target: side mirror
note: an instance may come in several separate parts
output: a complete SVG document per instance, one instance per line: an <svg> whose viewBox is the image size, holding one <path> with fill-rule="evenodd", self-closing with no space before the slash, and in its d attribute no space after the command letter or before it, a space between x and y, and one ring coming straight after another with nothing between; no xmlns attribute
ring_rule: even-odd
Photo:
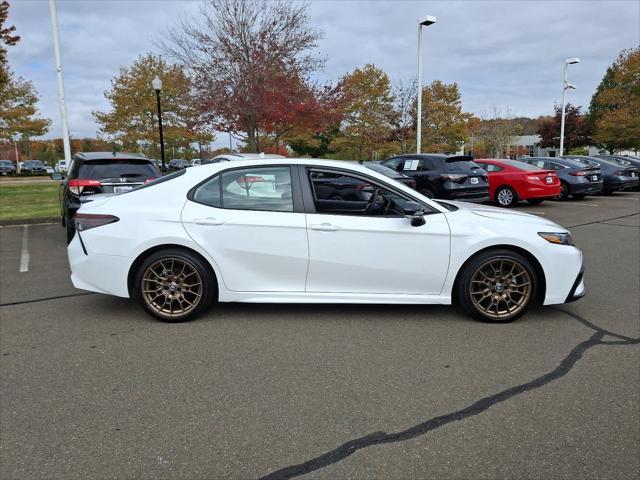
<svg viewBox="0 0 640 480"><path fill-rule="evenodd" d="M55 172L51 174L50 177L52 180L56 180L59 181L63 179L63 177L61 173L59 172Z"/></svg>
<svg viewBox="0 0 640 480"><path fill-rule="evenodd" d="M411 225L415 227L422 226L427 222L424 218L424 211L423 206L416 202L410 201L404 205L403 213L405 218L411 219Z"/></svg>

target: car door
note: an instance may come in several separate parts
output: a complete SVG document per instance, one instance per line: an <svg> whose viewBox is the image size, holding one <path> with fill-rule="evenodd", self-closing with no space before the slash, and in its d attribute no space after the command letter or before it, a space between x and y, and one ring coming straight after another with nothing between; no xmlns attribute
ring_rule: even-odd
<svg viewBox="0 0 640 480"><path fill-rule="evenodd" d="M299 292L304 291L308 260L308 249L305 217L299 192L299 182L292 183L291 167L279 165L226 169L197 186L191 191L182 212L182 221L187 232L198 245L209 253L219 268L225 285L229 290L238 291L266 292L270 291Z"/></svg>
<svg viewBox="0 0 640 480"><path fill-rule="evenodd" d="M301 177L306 196L308 238L309 242L309 264L306 286L308 292L389 294L440 294L447 274L450 250L450 231L445 215L425 205L427 211L425 226L413 227L410 220L402 216L403 206L411 197L385 183L367 176L335 169L303 168Z"/></svg>

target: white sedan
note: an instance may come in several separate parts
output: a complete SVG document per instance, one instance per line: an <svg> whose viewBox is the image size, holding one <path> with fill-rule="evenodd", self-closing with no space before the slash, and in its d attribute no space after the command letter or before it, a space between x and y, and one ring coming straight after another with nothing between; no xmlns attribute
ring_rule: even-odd
<svg viewBox="0 0 640 480"><path fill-rule="evenodd" d="M505 323L519 317L533 303L548 305L572 301L584 295L582 254L565 228L537 216L478 205L430 200L406 186L360 165L337 161L294 159L272 159L217 163L179 171L129 192L84 203L76 216L77 233L67 248L74 286L81 289L137 299L147 311L162 321L185 321L208 309L213 302L456 304L479 320Z"/></svg>

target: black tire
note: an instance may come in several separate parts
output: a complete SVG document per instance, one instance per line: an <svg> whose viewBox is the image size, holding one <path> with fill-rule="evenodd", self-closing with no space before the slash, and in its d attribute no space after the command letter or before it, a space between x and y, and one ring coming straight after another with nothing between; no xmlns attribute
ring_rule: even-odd
<svg viewBox="0 0 640 480"><path fill-rule="evenodd" d="M554 200L567 200L570 194L569 191L569 187L567 183L563 181L561 181L561 190L560 194L554 197Z"/></svg>
<svg viewBox="0 0 640 480"><path fill-rule="evenodd" d="M532 205L537 205L541 204L544 200L545 199L539 198L535 198L533 199L528 199L527 202Z"/></svg>
<svg viewBox="0 0 640 480"><path fill-rule="evenodd" d="M529 260L516 252L506 249L492 249L480 253L470 259L463 267L454 286L453 297L456 305L460 307L473 318L487 323L507 323L515 320L524 314L537 296L537 286L539 282L535 269ZM500 309L500 304L504 303L507 307L507 314L495 316L491 316L476 305L482 303L472 298L472 280L477 277L476 272L486 268L489 263L504 261L508 267L508 262L513 262L519 265L520 271L525 271L527 275L517 274L523 281L517 279L517 282L525 283L524 280L529 279L530 286L526 299L522 299L522 303L510 314L507 300L499 299L496 310ZM498 283L494 288L489 287L490 296L486 298L494 304L495 300L491 297L500 296L502 291L511 298L511 294L508 290L509 287L526 288L526 286L519 286L512 283L515 278L510 281L508 286L504 291L505 285L501 286L500 293L496 290ZM478 286L475 279L473 285ZM475 295L485 295L480 292ZM481 284L479 288L483 288Z"/></svg>
<svg viewBox="0 0 640 480"><path fill-rule="evenodd" d="M435 197L434 192L430 189L428 188L423 189L419 190L419 193L430 199L436 198Z"/></svg>
<svg viewBox="0 0 640 480"><path fill-rule="evenodd" d="M502 186L496 191L494 196L496 203L500 206L505 208L509 208L515 205L518 201L517 193L511 188L507 186Z"/></svg>
<svg viewBox="0 0 640 480"><path fill-rule="evenodd" d="M215 275L209 264L198 255L190 251L174 248L169 248L153 252L139 264L134 276L132 287L132 297L138 301L146 312L155 318L163 322L176 323L190 321L209 308L217 298L218 292ZM171 275L165 275L167 281L162 285L149 279L152 275L150 268L157 273L157 268L164 268L164 265L169 266L172 271ZM182 309L184 303L193 306L175 314L171 314L160 308L158 304L164 300L169 302L166 308L172 309L172 305L178 304ZM180 261L193 271L180 281L177 272L180 267ZM153 300L158 299L156 304L152 302L152 293L142 287L150 287L154 286L162 290ZM183 286L191 286L189 282L200 282L199 295ZM178 290L170 290L172 284L177 286ZM167 299L173 294L172 300ZM174 264L178 264L174 271ZM162 274L166 273L163 269Z"/></svg>

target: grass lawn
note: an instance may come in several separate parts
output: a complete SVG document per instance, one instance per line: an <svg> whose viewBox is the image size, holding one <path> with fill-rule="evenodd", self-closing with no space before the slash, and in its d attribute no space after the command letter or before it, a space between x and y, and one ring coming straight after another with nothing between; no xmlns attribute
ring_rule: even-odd
<svg viewBox="0 0 640 480"><path fill-rule="evenodd" d="M59 201L58 197L59 185L58 181L49 183L9 184L0 183L0 220L18 220L51 217L55 217L59 216Z"/></svg>

